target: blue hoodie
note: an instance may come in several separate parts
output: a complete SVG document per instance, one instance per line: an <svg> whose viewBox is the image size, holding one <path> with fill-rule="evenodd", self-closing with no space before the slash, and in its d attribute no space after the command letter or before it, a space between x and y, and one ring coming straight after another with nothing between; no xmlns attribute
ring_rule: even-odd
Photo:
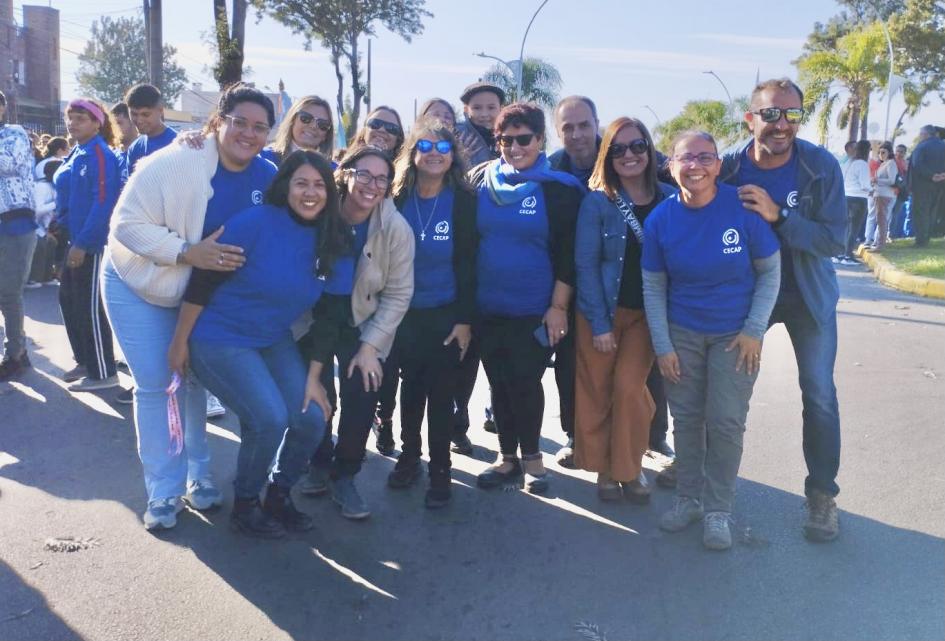
<svg viewBox="0 0 945 641"><path fill-rule="evenodd" d="M118 159L99 134L82 145L76 145L56 172L53 179L57 192L57 210L62 220L68 228L72 245L94 254L102 251L107 240L110 218L120 191L120 171Z"/></svg>
<svg viewBox="0 0 945 641"><path fill-rule="evenodd" d="M835 315L840 292L831 258L844 253L847 227L847 215L842 172L836 158L824 148L800 139L795 139L793 151L797 158L798 205L781 211L787 217L774 227L781 243L781 251L790 253L798 288L805 303L818 325L826 325ZM753 141L751 140L724 154L719 181L738 186L740 158Z"/></svg>

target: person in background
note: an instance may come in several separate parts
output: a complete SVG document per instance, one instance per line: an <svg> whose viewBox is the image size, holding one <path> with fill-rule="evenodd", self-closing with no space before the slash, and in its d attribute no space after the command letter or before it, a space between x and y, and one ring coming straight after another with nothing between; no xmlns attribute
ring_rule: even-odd
<svg viewBox="0 0 945 641"><path fill-rule="evenodd" d="M127 149L127 163L129 175L133 173L139 160L167 146L176 138L177 134L174 130L166 126L164 122L164 104L160 90L152 85L144 83L140 83L129 89L125 94L124 101L128 107L131 119L140 135Z"/></svg>
<svg viewBox="0 0 945 641"><path fill-rule="evenodd" d="M31 366L27 351L27 342L24 330L23 292L30 268L37 239L33 197L33 159L30 138L22 126L7 124L5 119L7 104L5 95L0 91L0 309L4 322L5 340L3 357L0 361L0 381L10 380L20 375Z"/></svg>
<svg viewBox="0 0 945 641"><path fill-rule="evenodd" d="M465 119L456 126L460 141L465 149L471 168L482 163L499 157L499 151L496 146L493 130L496 120L506 98L505 93L501 88L486 82L478 82L467 86L460 97L464 106L463 110Z"/></svg>
<svg viewBox="0 0 945 641"><path fill-rule="evenodd" d="M45 179L45 173L44 168L47 163L53 161L63 161L70 151L70 147L68 141L63 137L58 136L50 138L46 145L43 158L36 166L34 172L34 179L38 181Z"/></svg>
<svg viewBox="0 0 945 641"><path fill-rule="evenodd" d="M137 169L128 182L116 207L102 282L103 295L115 333L134 381L134 420L148 501L143 520L147 530L173 528L185 502L195 510L209 510L222 505L222 495L212 481L206 431L206 393L195 377L189 375L174 395L180 408L183 446L175 455L169 434L168 387L173 380L167 356L177 322L180 304L193 267L224 272L239 270L245 261L240 246L217 243L231 216L260 202L277 168L259 157L275 119L271 101L258 90L239 83L221 94L217 108L207 123L207 144L198 150L181 144L167 147Z"/></svg>
<svg viewBox="0 0 945 641"><path fill-rule="evenodd" d="M290 331L293 322L319 299L334 262L347 243L345 224L341 221L330 161L316 152L299 150L286 157L266 193L264 205L251 207L231 217L219 241L242 247L245 265L235 272L194 269L186 291L168 356L170 369L185 377L188 361L202 382L236 411L241 420L241 437L234 488L235 498L230 520L235 531L262 538L279 538L289 531L309 531L314 525L311 517L297 510L291 498L291 488L305 470L306 461L320 441L331 409L327 400L306 389L307 369Z"/></svg>
<svg viewBox="0 0 945 641"><path fill-rule="evenodd" d="M477 188L477 227L480 238L477 266L477 297L481 358L491 387L493 407L501 447L498 462L477 476L477 484L485 489L520 483L524 474L525 490L536 495L548 490L549 480L539 445L544 403L541 379L552 351L569 332L569 310L575 283L574 254L575 223L584 185L571 174L552 170L542 150L545 137L545 119L541 108L531 103L514 103L501 110L494 131L502 153L501 158L475 168L472 182Z"/></svg>
<svg viewBox="0 0 945 641"><path fill-rule="evenodd" d="M456 125L456 114L451 104L444 99L435 97L426 101L420 108L418 120L424 117L431 117L439 120L445 123L450 129L455 129Z"/></svg>
<svg viewBox="0 0 945 641"><path fill-rule="evenodd" d="M338 261L313 312L313 329L308 335L306 352L311 363L308 386L317 390L317 398L327 397L327 386L333 383L336 357L338 363L340 412L337 444L333 445L328 431L310 462L309 474L299 486L303 494L318 496L327 493L330 476L332 496L345 518L358 520L370 517L370 510L357 489L354 479L362 467L368 435L371 429L385 372L383 362L390 354L398 328L409 306L414 288L414 245L412 231L388 195L394 175L393 163L385 151L371 145L351 147L335 174L341 201L341 213L350 234L350 247Z"/></svg>
<svg viewBox="0 0 945 641"><path fill-rule="evenodd" d="M99 282L102 258L109 231L109 223L121 187L118 160L112 149L116 142L115 133L107 112L102 105L91 99L81 98L70 102L65 113L68 132L76 139L76 146L58 169L53 178L57 197L56 209L68 234L67 251L63 267L59 295L60 308L76 365L62 376L70 391L94 391L118 386L111 329L101 300Z"/></svg>
<svg viewBox="0 0 945 641"><path fill-rule="evenodd" d="M892 210L890 226L890 237L896 239L906 237L905 222L905 204L909 197L908 184L908 161L906 157L907 148L903 143L895 146L895 154L894 159L896 163L898 172L895 186L896 196Z"/></svg>
<svg viewBox="0 0 945 641"><path fill-rule="evenodd" d="M45 174L42 180L35 181L34 192L37 242L33 257L31 270L29 279L26 288L37 288L43 285L58 285L56 262L58 240L54 235L56 212L56 192L52 180L57 169L62 164L62 160L52 160L43 164Z"/></svg>
<svg viewBox="0 0 945 641"><path fill-rule="evenodd" d="M872 189L867 161L870 147L869 141L864 140L845 147L851 154L842 169L848 221L846 237L845 250L841 256L835 258L835 262L845 265L858 265L859 261L854 255L859 244L860 236L867 214L869 195Z"/></svg>
<svg viewBox="0 0 945 641"><path fill-rule="evenodd" d="M395 157L399 152L404 140L404 131L401 119L397 111L387 105L382 105L375 108L367 115L365 123L355 136L351 146L371 145L387 152L391 157Z"/></svg>
<svg viewBox="0 0 945 641"><path fill-rule="evenodd" d="M889 216L896 196L895 187L898 170L893 155L892 144L887 141L882 143L878 152L880 163L873 180L873 199L875 203L876 217L876 229L873 236L873 242L866 247L868 251L882 251L885 247L888 236Z"/></svg>
<svg viewBox="0 0 945 641"><path fill-rule="evenodd" d="M936 128L930 124L921 128L919 132L919 141L910 157L908 170L909 188L912 195L911 217L916 247L924 247L928 245L937 212L942 208L945 197L945 141L936 135Z"/></svg>
<svg viewBox="0 0 945 641"><path fill-rule="evenodd" d="M130 145L139 137L139 132L131 118L128 106L125 102L119 101L113 105L109 111L116 126L119 137L117 149L126 153Z"/></svg>
<svg viewBox="0 0 945 641"><path fill-rule="evenodd" d="M430 483L425 499L426 508L443 508L450 500L450 443L452 430L456 376L471 339L471 327L475 314L475 267L477 234L475 224L476 199L466 180L464 160L452 128L447 122L427 116L416 122L395 165L394 203L413 229L415 250L414 266L415 284L410 306L398 329L393 349L401 369L401 424L402 452L388 479L389 487L407 488L420 476L422 445L421 428L426 408Z"/></svg>
<svg viewBox="0 0 945 641"><path fill-rule="evenodd" d="M263 157L278 166L286 156L299 149L321 153L327 160L332 161L334 134L331 106L324 99L316 95L307 95L293 102L279 126L272 144L262 150Z"/></svg>

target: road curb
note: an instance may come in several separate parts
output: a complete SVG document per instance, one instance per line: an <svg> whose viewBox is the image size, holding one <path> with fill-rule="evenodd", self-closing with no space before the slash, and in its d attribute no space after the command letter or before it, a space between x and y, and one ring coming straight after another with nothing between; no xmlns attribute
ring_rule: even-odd
<svg viewBox="0 0 945 641"><path fill-rule="evenodd" d="M862 246L858 249L857 254L870 269L881 283L899 290L925 297L941 299L945 299L945 280L912 275L898 269L887 259L883 257L878 253L866 251Z"/></svg>

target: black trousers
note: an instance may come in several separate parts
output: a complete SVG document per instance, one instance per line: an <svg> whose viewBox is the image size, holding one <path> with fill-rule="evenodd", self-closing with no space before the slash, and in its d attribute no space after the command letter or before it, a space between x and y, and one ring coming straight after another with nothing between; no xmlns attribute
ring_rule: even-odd
<svg viewBox="0 0 945 641"><path fill-rule="evenodd" d="M465 358L458 364L454 382L454 399L453 432L454 437L460 437L466 434L470 426L470 419L468 405L472 395L478 375L480 362L480 341L478 336L475 332L467 350Z"/></svg>
<svg viewBox="0 0 945 641"><path fill-rule="evenodd" d="M574 438L575 406L576 367L576 349L574 337L574 319L573 314L568 320L571 331L555 346L554 369L556 386L558 390L561 427L569 438Z"/></svg>
<svg viewBox="0 0 945 641"><path fill-rule="evenodd" d="M935 186L918 184L913 186L912 195L912 205L911 209L912 227L916 246L926 246L933 232L940 205L940 201L943 197L943 190Z"/></svg>
<svg viewBox="0 0 945 641"><path fill-rule="evenodd" d="M443 342L450 333L457 319L452 305L428 309L410 309L398 329L394 351L400 366L401 381L400 392L402 456L419 460L422 450L421 429L425 411L427 415L430 470L450 470L450 448L453 420L453 394L456 384L460 351L455 341L444 347Z"/></svg>
<svg viewBox="0 0 945 641"><path fill-rule="evenodd" d="M850 197L846 197L848 220L848 226L846 244L845 248L847 256L853 256L860 241L864 235L864 226L868 210L868 202L867 198L861 197Z"/></svg>
<svg viewBox="0 0 945 641"><path fill-rule="evenodd" d="M535 338L533 332L541 323L541 317L536 315L516 318L492 317L483 318L479 327L481 358L491 387L494 418L497 426L502 456L516 457L520 448L522 455L531 455L539 453L539 442L544 406L544 394L541 381L550 355L550 349L540 344Z"/></svg>
<svg viewBox="0 0 945 641"><path fill-rule="evenodd" d="M379 393L379 400L376 414L379 419L388 423L392 421L396 408L396 400L400 379L400 367L396 354L392 351L389 357L384 363L382 384Z"/></svg>
<svg viewBox="0 0 945 641"><path fill-rule="evenodd" d="M102 379L115 375L116 369L111 329L105 313L100 293L99 280L102 254L87 254L82 264L73 268L65 267L62 272L59 295L61 313L76 363L86 368L88 377L94 379Z"/></svg>
<svg viewBox="0 0 945 641"><path fill-rule="evenodd" d="M651 424L649 442L651 449L665 440L668 432L668 408L663 377L660 372L658 364L654 363L646 381L647 387L655 403L655 413Z"/></svg>

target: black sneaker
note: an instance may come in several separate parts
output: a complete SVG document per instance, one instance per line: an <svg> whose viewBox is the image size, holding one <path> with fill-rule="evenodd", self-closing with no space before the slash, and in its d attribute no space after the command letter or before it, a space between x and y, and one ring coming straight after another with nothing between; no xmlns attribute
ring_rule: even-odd
<svg viewBox="0 0 945 641"><path fill-rule="evenodd" d="M453 437L452 441L451 450L452 452L468 456L471 456L474 452L474 446L466 434L462 434Z"/></svg>
<svg viewBox="0 0 945 641"><path fill-rule="evenodd" d="M477 476L477 486L483 489L491 489L512 484L520 484L522 480L523 470L519 461L516 458L513 462L513 467L508 471L501 471L501 464L496 464L488 468L482 473Z"/></svg>
<svg viewBox="0 0 945 641"><path fill-rule="evenodd" d="M25 349L22 354L16 358L10 357L8 354L0 363L0 381L10 380L22 374L27 369L32 367Z"/></svg>
<svg viewBox="0 0 945 641"><path fill-rule="evenodd" d="M134 398L134 388L130 388L128 389L123 389L115 395L114 399L114 403L121 405L132 405Z"/></svg>
<svg viewBox="0 0 945 641"><path fill-rule="evenodd" d="M422 470L421 465L419 460L411 457L407 457L402 454L398 460L393 471L388 475L388 486L394 489L404 489L409 487L420 477Z"/></svg>
<svg viewBox="0 0 945 641"><path fill-rule="evenodd" d="M497 431L497 427L494 419L494 415L491 407L486 407L485 412L486 418L483 425L483 429L487 432L495 434Z"/></svg>
<svg viewBox="0 0 945 641"><path fill-rule="evenodd" d="M230 517L231 528L238 532L252 537L268 539L275 539L285 537L286 531L282 524L262 509L258 498L251 499L236 499Z"/></svg>
<svg viewBox="0 0 945 641"><path fill-rule="evenodd" d="M384 456L393 456L395 449L395 444L393 436L393 430L392 421L376 418L372 429L375 433L376 441L376 448L378 452Z"/></svg>
<svg viewBox="0 0 945 641"><path fill-rule="evenodd" d="M281 523L287 531L301 532L311 530L314 526L314 521L310 516L298 510L294 505L291 498L290 492L274 483L270 483L267 488L263 508L264 512Z"/></svg>
<svg viewBox="0 0 945 641"><path fill-rule="evenodd" d="M73 383L87 376L87 370L85 366L81 365L75 365L77 366L68 371L63 373L60 379L67 383Z"/></svg>
<svg viewBox="0 0 945 641"><path fill-rule="evenodd" d="M426 509L437 509L447 506L451 500L451 480L449 470L434 470L430 469L430 485L426 493L424 502Z"/></svg>

